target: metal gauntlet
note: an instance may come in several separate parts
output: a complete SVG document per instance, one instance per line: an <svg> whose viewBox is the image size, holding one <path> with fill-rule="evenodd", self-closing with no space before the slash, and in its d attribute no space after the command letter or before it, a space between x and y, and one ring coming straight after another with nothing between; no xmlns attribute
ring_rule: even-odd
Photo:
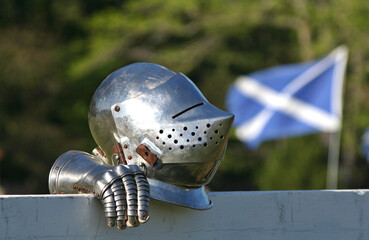
<svg viewBox="0 0 369 240"><path fill-rule="evenodd" d="M55 162L50 172L49 179L49 189L51 193L92 193L102 201L108 226L112 227L116 224L119 229L124 229L127 227L135 227L149 219L148 213L149 199L149 185L144 174L137 165L121 165L115 166L107 165L99 158L93 155L79 151L69 151L58 158Z"/></svg>

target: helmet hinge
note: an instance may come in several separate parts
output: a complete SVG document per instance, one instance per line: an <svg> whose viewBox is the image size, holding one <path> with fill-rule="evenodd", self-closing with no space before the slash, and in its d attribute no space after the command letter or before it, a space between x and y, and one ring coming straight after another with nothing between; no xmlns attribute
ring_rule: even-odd
<svg viewBox="0 0 369 240"><path fill-rule="evenodd" d="M127 164L124 153L123 148L121 144L117 142L115 145L114 144L113 150L118 156L118 164L120 164L127 165Z"/></svg>
<svg viewBox="0 0 369 240"><path fill-rule="evenodd" d="M154 166L158 158L157 155L151 152L148 147L143 144L141 144L137 147L136 151L150 166Z"/></svg>

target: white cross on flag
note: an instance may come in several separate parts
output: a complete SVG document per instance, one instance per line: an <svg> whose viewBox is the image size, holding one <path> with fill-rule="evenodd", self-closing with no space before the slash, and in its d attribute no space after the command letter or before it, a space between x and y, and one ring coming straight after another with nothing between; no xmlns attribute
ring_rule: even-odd
<svg viewBox="0 0 369 240"><path fill-rule="evenodd" d="M236 134L248 147L256 148L262 141L318 132L337 132L341 126L342 96L344 76L348 52L346 47L341 46L334 50L323 58L307 63L284 65L252 73L246 76L239 77L229 90L226 101L228 110L235 115L234 125L236 129Z"/></svg>

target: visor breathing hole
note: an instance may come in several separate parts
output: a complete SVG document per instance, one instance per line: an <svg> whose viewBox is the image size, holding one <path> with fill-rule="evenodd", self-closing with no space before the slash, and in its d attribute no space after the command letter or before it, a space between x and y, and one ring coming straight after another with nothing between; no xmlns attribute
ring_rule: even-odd
<svg viewBox="0 0 369 240"><path fill-rule="evenodd" d="M181 129L177 129L173 128L166 129L164 128L159 130L159 133L162 134L166 133L167 140L163 138L164 136L157 135L156 138L158 140L159 144L166 145L168 151L174 151L179 148L179 149L184 150L188 143L189 143L188 147L190 147L193 143L192 148L196 148L197 146L202 147L209 147L213 139L217 146L225 137L223 131L219 128L223 126L222 122L219 124L213 125L208 123L204 126L185 126ZM218 129L211 129L212 125L214 127L218 125ZM215 134L220 134L214 139L214 134ZM205 126L210 129L203 130ZM187 135L186 132L180 132L182 131L188 131ZM193 128L193 131L188 130ZM189 132L191 137L188 137ZM200 130L194 130L196 129L202 129Z"/></svg>

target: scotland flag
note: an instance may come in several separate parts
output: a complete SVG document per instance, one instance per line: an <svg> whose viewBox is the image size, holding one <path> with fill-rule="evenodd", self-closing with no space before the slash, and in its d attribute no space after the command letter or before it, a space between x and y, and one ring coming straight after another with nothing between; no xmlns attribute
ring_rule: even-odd
<svg viewBox="0 0 369 240"><path fill-rule="evenodd" d="M230 88L227 96L226 103L229 111L235 114L234 124L238 138L251 148L256 148L262 141L319 132L334 132L339 130L341 125L342 93L348 50L342 45L323 58L308 63L285 65L271 68L240 77L236 81Z"/></svg>

